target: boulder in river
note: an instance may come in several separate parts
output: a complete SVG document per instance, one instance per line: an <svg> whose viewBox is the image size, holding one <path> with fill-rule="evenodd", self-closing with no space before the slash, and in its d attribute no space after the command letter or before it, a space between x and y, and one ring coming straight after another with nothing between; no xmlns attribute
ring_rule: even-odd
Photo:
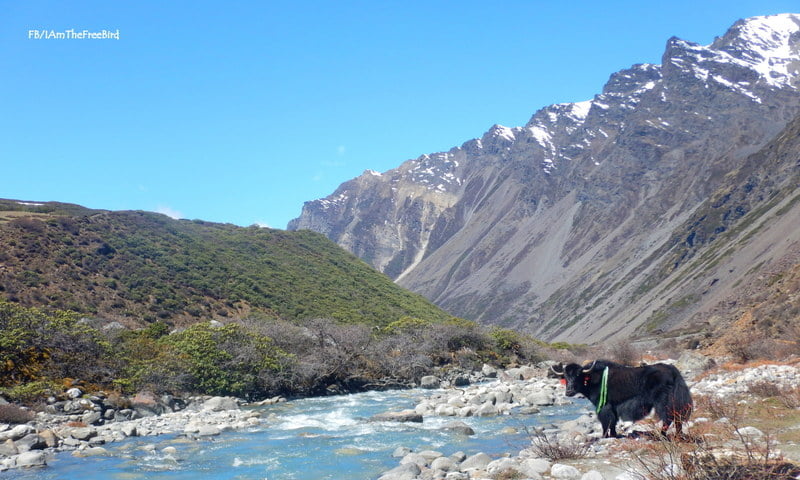
<svg viewBox="0 0 800 480"><path fill-rule="evenodd" d="M396 412L387 412L375 415L370 418L371 421L378 422L406 422L423 423L423 416L414 410L403 410Z"/></svg>

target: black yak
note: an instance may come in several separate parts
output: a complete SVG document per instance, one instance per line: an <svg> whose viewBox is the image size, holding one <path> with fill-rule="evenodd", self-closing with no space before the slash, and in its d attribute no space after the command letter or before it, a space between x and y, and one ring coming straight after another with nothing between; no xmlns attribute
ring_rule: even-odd
<svg viewBox="0 0 800 480"><path fill-rule="evenodd" d="M597 360L586 366L573 363L559 368L551 367L552 372L566 380L566 396L571 397L579 393L594 403L601 424L604 437L617 437L616 426L618 420L637 421L645 417L654 409L662 424L662 434L666 434L671 424L675 423L676 435L681 436L682 423L689 418L693 408L693 402L688 388L679 371L674 366L660 363L638 367L630 367L605 360Z"/></svg>

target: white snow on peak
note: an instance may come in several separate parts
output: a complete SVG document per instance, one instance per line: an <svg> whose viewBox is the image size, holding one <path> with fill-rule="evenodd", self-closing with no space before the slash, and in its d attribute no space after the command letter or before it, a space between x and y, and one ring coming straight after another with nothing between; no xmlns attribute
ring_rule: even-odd
<svg viewBox="0 0 800 480"><path fill-rule="evenodd" d="M455 159L455 155L448 152L442 152L431 155L427 154L409 162L410 168L406 171L407 178L416 184L423 185L429 190L441 192L446 192L449 185L458 186L462 185L463 180L455 175L455 169L459 167L459 162Z"/></svg>
<svg viewBox="0 0 800 480"><path fill-rule="evenodd" d="M43 206L44 204L45 203L28 202L20 201L15 202L20 205L29 206Z"/></svg>
<svg viewBox="0 0 800 480"><path fill-rule="evenodd" d="M379 177L383 175L379 172L369 169L368 168L365 172L365 174L368 174L373 176L377 176Z"/></svg>
<svg viewBox="0 0 800 480"><path fill-rule="evenodd" d="M704 81L711 80L751 97L756 101L760 100L740 82L735 84L717 75L710 74L709 68L710 64L729 64L752 70L757 73L762 81L771 86L781 88L785 87L796 88L794 84L800 74L800 44L796 37L800 29L800 15L794 14L777 15L749 18L734 25L724 37L707 46L702 46L680 40L675 43L682 51L681 55L670 59L672 64L685 71L692 71L695 76Z"/></svg>
<svg viewBox="0 0 800 480"><path fill-rule="evenodd" d="M575 118L581 120L585 120L588 114L592 104L592 100L586 100L588 101L577 102L572 104L571 115Z"/></svg>
<svg viewBox="0 0 800 480"><path fill-rule="evenodd" d="M751 65L767 83L776 86L786 86L800 74L800 67L797 62L800 51L800 44L797 40L792 44L792 35L800 31L800 15L794 14L782 14L769 16L753 17L743 22L738 28L740 37L746 46L743 60Z"/></svg>
<svg viewBox="0 0 800 480"><path fill-rule="evenodd" d="M552 141L552 135L547 129L540 126L535 126L527 128L533 137L541 146L553 150Z"/></svg>
<svg viewBox="0 0 800 480"><path fill-rule="evenodd" d="M317 200L321 207L326 210L332 207L337 206L343 204L347 201L349 197L346 193L342 193L335 197L330 197L322 199Z"/></svg>
<svg viewBox="0 0 800 480"><path fill-rule="evenodd" d="M491 132L493 136L500 137L513 142L515 139L514 129L505 126L499 125L495 125Z"/></svg>

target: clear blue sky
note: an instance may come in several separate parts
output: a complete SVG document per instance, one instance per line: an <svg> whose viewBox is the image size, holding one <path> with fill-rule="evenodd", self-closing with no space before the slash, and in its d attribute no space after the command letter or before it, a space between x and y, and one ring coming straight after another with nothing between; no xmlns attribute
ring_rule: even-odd
<svg viewBox="0 0 800 480"><path fill-rule="evenodd" d="M300 213L303 202L329 195L341 183L368 169L385 171L422 154L446 150L479 136L493 124L522 126L538 108L554 103L588 100L599 91L611 73L636 63L659 63L666 41L671 35L706 45L738 19L750 16L800 11L797 1L674 0L667 2L619 1L399 1L367 0L223 2L191 1L0 1L0 198L78 203L93 208L163 211L185 218L249 225L256 223L282 228ZM120 40L30 38L29 30L120 31Z"/></svg>

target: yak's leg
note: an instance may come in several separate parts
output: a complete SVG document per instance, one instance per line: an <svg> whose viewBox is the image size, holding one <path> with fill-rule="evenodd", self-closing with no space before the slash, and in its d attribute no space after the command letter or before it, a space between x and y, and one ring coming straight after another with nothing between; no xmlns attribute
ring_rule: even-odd
<svg viewBox="0 0 800 480"><path fill-rule="evenodd" d="M665 437L667 436L667 432L672 422L671 418L666 418L662 420L661 435ZM680 424L681 423L676 421L676 429L679 433Z"/></svg>
<svg viewBox="0 0 800 480"><path fill-rule="evenodd" d="M610 406L606 405L598 414L598 418L600 421L604 438L617 437L616 425L618 420L616 413Z"/></svg>

